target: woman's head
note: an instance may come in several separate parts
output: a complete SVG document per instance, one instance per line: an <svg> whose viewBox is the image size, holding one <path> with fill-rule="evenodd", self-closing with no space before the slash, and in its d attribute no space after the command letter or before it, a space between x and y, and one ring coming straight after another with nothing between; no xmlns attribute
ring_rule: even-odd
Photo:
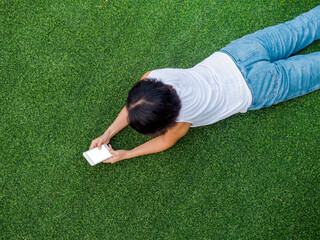
<svg viewBox="0 0 320 240"><path fill-rule="evenodd" d="M176 124L176 120L179 114L181 107L181 102L175 90L169 85L164 84L163 82L148 78L141 81L137 82L129 92L126 104L126 106L128 113L128 119L129 125L140 133L150 136L153 136L165 133L170 128Z"/></svg>

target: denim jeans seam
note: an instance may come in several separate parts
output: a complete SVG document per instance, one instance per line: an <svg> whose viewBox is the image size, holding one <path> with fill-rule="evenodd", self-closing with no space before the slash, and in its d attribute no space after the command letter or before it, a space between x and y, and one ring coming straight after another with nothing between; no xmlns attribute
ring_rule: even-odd
<svg viewBox="0 0 320 240"><path fill-rule="evenodd" d="M272 70L271 72L272 78L273 78L275 82L275 86L273 92L274 97L277 96L278 91L279 87L278 83L279 85L279 83L274 73L273 72Z"/></svg>

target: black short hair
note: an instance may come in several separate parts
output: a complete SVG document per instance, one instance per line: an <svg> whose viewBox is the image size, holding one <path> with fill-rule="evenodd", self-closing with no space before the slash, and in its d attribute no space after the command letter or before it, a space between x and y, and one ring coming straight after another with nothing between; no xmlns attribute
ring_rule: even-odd
<svg viewBox="0 0 320 240"><path fill-rule="evenodd" d="M148 136L154 136L162 134L175 125L181 108L181 102L177 92L173 88L173 87L155 79L147 78L138 82L137 82L129 92L126 103L126 107L128 112L128 121L130 126L138 132Z"/></svg>

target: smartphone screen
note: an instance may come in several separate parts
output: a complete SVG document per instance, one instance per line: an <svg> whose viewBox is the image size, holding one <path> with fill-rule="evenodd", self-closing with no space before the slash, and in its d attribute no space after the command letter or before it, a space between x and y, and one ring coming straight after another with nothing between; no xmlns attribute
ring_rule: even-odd
<svg viewBox="0 0 320 240"><path fill-rule="evenodd" d="M110 153L105 145L102 145L102 147L100 151L97 146L96 148L95 148L86 152L86 153L92 161L95 164L99 163L104 160L105 160L113 155Z"/></svg>

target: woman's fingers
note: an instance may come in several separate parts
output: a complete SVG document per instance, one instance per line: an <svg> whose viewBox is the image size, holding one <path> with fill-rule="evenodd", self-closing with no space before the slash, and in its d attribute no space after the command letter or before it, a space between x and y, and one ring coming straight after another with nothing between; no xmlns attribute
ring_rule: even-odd
<svg viewBox="0 0 320 240"><path fill-rule="evenodd" d="M116 159L115 156L113 156L109 158L106 160L102 162L104 163L115 163L116 162L115 159Z"/></svg>
<svg viewBox="0 0 320 240"><path fill-rule="evenodd" d="M126 151L124 150L116 150L118 151L113 150L112 146L109 143L109 150L110 152L113 156L104 161L104 163L115 163L124 159L125 157L125 155Z"/></svg>
<svg viewBox="0 0 320 240"><path fill-rule="evenodd" d="M112 147L110 143L109 146L108 144L110 153L114 154L111 152L115 152Z"/></svg>
<svg viewBox="0 0 320 240"><path fill-rule="evenodd" d="M99 139L97 146L99 150L101 150L103 142L102 139Z"/></svg>
<svg viewBox="0 0 320 240"><path fill-rule="evenodd" d="M97 145L97 139L93 140L91 144L89 149L92 149L96 147Z"/></svg>

